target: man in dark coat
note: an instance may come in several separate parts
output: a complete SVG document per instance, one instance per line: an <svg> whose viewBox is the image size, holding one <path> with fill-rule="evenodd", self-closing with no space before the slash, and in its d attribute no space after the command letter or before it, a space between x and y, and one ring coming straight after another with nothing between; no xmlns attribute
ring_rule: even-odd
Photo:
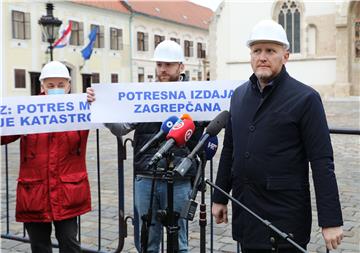
<svg viewBox="0 0 360 253"><path fill-rule="evenodd" d="M309 186L309 161L311 165L318 213L318 222L328 249L336 249L344 235L341 227L343 223L336 180L334 172L333 153L326 119L320 96L315 90L290 77L284 66L289 57L289 44L282 26L271 20L265 20L256 25L247 44L251 51L251 65L254 73L247 82L236 89L231 100L229 121L226 127L224 143L217 176L216 184L228 192L232 191L234 197L265 219L286 233L293 235L293 240L305 248L310 239L312 217ZM233 238L241 244L242 252L270 252L270 230L241 208L233 205ZM227 199L219 191L215 191L213 197L214 203L212 211L217 223L227 222ZM297 252L291 245L283 240L278 240L279 252Z"/></svg>

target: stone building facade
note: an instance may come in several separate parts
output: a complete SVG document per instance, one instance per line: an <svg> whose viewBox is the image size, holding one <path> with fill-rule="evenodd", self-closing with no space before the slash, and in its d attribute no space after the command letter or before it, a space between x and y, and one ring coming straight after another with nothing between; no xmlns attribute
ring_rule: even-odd
<svg viewBox="0 0 360 253"><path fill-rule="evenodd" d="M250 62L249 50L245 44L253 26L261 19L271 19L283 25L287 33L291 46L291 52L289 61L286 66L289 72L297 79L315 88L325 97L360 96L360 1L321 2L296 0L286 0L276 1L272 0L259 2L238 2L225 0L220 4L213 17L210 27L210 46L209 50L210 70L213 79L237 79L246 80L252 73Z"/></svg>

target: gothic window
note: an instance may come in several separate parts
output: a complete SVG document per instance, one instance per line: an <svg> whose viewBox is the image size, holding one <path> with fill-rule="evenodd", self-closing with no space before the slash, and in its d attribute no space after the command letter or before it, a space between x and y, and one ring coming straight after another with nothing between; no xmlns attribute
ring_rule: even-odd
<svg viewBox="0 0 360 253"><path fill-rule="evenodd" d="M356 20L358 21L355 21L355 28L354 26L355 30L355 56L356 58L360 58L360 20Z"/></svg>
<svg viewBox="0 0 360 253"><path fill-rule="evenodd" d="M286 32L290 45L290 49L289 49L291 53L300 53L300 27L301 17L300 8L299 4L295 1L294 1L289 0L285 1L281 4L279 12L277 16L278 20L278 23L281 24L284 28Z"/></svg>

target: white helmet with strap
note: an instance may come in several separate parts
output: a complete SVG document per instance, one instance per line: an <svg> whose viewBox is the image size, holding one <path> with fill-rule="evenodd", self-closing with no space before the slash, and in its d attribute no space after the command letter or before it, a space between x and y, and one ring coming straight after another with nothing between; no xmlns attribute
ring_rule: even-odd
<svg viewBox="0 0 360 253"><path fill-rule="evenodd" d="M66 66L62 63L58 61L51 61L44 66L41 71L41 76L40 74L39 80L42 81L47 78L65 78L69 80L70 82L71 78L69 72Z"/></svg>

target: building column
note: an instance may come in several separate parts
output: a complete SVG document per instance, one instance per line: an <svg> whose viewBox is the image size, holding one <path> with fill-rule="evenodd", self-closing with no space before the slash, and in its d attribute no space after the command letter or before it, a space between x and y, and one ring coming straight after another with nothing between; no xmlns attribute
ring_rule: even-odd
<svg viewBox="0 0 360 253"><path fill-rule="evenodd" d="M351 81L350 90L350 95L355 96L360 96L360 57L356 57L355 46L356 41L355 32L355 24L356 22L360 22L360 2L358 1L352 1L349 7L349 15L348 13L349 19L349 24L348 37L350 40L349 48L350 52L349 73L350 83Z"/></svg>
<svg viewBox="0 0 360 253"><path fill-rule="evenodd" d="M350 96L350 89L349 70L349 59L350 55L349 46L348 23L347 12L345 7L341 5L341 10L338 11L338 15L336 17L336 77L336 82L334 85L334 97Z"/></svg>
<svg viewBox="0 0 360 253"><path fill-rule="evenodd" d="M349 68L349 51L348 30L347 26L342 26L336 25L336 58L337 56L336 65L336 82L334 86L334 95L337 97L346 96L350 96L350 91Z"/></svg>

